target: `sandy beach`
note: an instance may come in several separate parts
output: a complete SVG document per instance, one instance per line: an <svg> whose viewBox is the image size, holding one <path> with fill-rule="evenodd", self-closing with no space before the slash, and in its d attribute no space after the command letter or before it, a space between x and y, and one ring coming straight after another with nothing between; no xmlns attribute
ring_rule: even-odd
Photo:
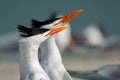
<svg viewBox="0 0 120 80"><path fill-rule="evenodd" d="M110 54L106 53L108 54L89 54L91 53L87 54L89 53L85 54L78 54L70 53L62 54L63 62L66 68L71 70L84 71L82 72L87 71L94 70L99 68L100 66L108 64L119 64L120 58L120 56L119 51L118 53ZM6 53L4 54L0 54L0 80L19 80L19 57L18 53L16 54L17 53L10 54Z"/></svg>

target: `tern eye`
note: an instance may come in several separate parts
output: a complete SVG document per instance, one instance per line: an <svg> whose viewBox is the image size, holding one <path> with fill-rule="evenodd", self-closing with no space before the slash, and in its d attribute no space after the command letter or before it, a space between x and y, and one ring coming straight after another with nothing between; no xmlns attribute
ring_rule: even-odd
<svg viewBox="0 0 120 80"><path fill-rule="evenodd" d="M52 19L48 21L48 24L50 24L54 22L56 20Z"/></svg>
<svg viewBox="0 0 120 80"><path fill-rule="evenodd" d="M45 21L49 24L50 24L62 18L52 18L52 19Z"/></svg>

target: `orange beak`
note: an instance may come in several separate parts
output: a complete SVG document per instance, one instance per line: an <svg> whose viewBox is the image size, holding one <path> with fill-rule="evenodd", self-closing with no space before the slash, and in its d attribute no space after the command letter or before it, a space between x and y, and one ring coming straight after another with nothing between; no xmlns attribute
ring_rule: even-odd
<svg viewBox="0 0 120 80"><path fill-rule="evenodd" d="M79 9L79 10L74 11L62 17L62 18L59 22L54 25L55 26L61 24L59 25L64 25L72 19L79 14L83 12L83 9Z"/></svg>
<svg viewBox="0 0 120 80"><path fill-rule="evenodd" d="M82 12L83 12L83 9L79 9L79 10L74 11L62 17L60 21L53 26L55 27L50 28L50 32L45 36L52 35L61 31L67 28L67 27L64 26L64 25L76 16Z"/></svg>
<svg viewBox="0 0 120 80"><path fill-rule="evenodd" d="M46 36L50 35L51 37L54 33L55 34L67 28L68 27L62 26L60 27L56 27L50 28L50 31Z"/></svg>

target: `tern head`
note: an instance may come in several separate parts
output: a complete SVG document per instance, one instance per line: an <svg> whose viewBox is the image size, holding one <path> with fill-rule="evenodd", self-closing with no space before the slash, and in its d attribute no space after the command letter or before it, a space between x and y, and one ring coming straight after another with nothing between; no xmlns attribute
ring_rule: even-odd
<svg viewBox="0 0 120 80"><path fill-rule="evenodd" d="M59 26L63 26L68 22L74 18L76 16L82 12L83 12L83 9L79 9L79 10L74 11L62 17L56 18L52 18L48 20L44 21L42 21L34 20L33 18L32 22L31 20L33 28L41 28L39 27L44 28L49 28L54 26L58 27Z"/></svg>
<svg viewBox="0 0 120 80"><path fill-rule="evenodd" d="M24 26L20 25L18 25L18 29L20 33L21 37L22 35L22 40L21 38L20 42L23 41L31 42L32 44L32 42L34 43L37 42L35 43L40 43L44 41L51 36L67 28L65 26L57 27L53 27L48 29L42 28L28 28Z"/></svg>

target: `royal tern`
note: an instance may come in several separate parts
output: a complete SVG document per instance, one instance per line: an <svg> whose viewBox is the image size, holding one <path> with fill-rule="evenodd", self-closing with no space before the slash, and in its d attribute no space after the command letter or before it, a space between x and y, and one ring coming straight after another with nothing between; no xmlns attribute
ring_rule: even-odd
<svg viewBox="0 0 120 80"><path fill-rule="evenodd" d="M20 80L50 80L49 78L41 66L38 59L38 49L41 43L43 42L52 35L61 31L65 29L67 27L53 27L49 29L37 28L29 28L19 25L19 27L18 28L21 33L19 34L23 37L19 40L19 44L20 60Z"/></svg>
<svg viewBox="0 0 120 80"><path fill-rule="evenodd" d="M46 72L50 78L52 80L57 80L55 79L60 80L72 80L72 79L69 74L66 70L62 62L62 60L59 49L58 48L55 41L55 36L53 36L51 37L41 44L40 48L41 50L42 55L41 60L41 65ZM44 26L41 27L47 28L51 27L49 26L52 25L52 26L55 25L56 27L61 25L65 26L64 25L74 17L83 11L84 10L77 10L73 12L62 17L61 18L59 21L55 21L55 22L50 24L50 25ZM40 25L44 25L44 23L46 24L48 22L53 20L55 19L52 19L48 20L44 22L39 22L35 20L32 21L32 25L35 26L32 28L36 28L36 27L38 28L42 26Z"/></svg>
<svg viewBox="0 0 120 80"><path fill-rule="evenodd" d="M70 44L72 38L71 34L71 30L70 26L71 28L70 23L67 23L63 26L66 26L68 28L56 34L55 38L56 36L55 40L56 38L56 41L57 45L60 51L63 52ZM38 27L42 25L40 24L42 24L47 21L41 21L43 22L33 19L32 20L31 23L32 21L32 26L38 26ZM62 15L60 15L55 12L53 12L50 16L49 21L53 19L53 18L62 17ZM48 26L45 28L49 28L49 26Z"/></svg>

